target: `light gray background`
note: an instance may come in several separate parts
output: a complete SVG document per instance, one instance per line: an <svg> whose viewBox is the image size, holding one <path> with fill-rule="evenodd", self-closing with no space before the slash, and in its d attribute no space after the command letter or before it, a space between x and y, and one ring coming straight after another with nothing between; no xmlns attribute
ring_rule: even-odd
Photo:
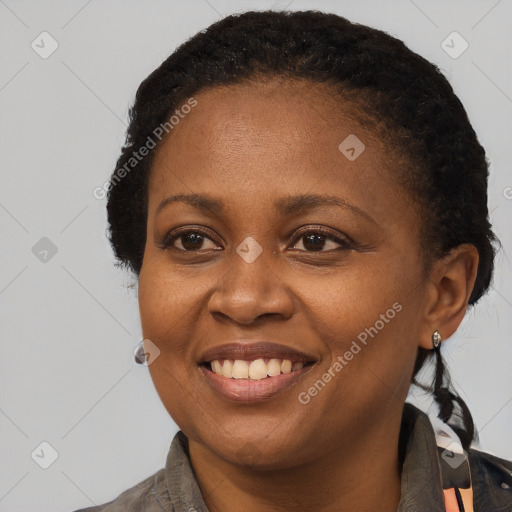
<svg viewBox="0 0 512 512"><path fill-rule="evenodd" d="M134 364L132 351L141 336L133 277L114 268L112 253L105 235L106 223L105 200L96 200L91 192L106 181L114 167L124 136L128 109L138 85L179 43L223 16L238 10L277 8L326 10L386 31L404 40L409 47L437 64L449 79L467 110L491 163L489 202L495 229L505 248L498 258L494 288L468 316L453 340L447 342L447 356L454 383L470 407L481 435L481 448L512 460L512 395L511 358L512 297L510 264L512 199L511 146L512 91L510 78L512 1L456 1L245 1L212 0L164 1L30 1L0 0L0 48L1 160L0 220L3 245L0 278L1 379L0 412L1 445L0 510L14 512L71 510L107 501L164 466L167 450L177 428L159 401L146 367ZM42 31L48 31L60 46L48 59L42 59L30 46ZM455 60L441 48L441 42L455 30L469 43L469 48ZM30 455L44 440L58 452L58 459L47 469L40 468ZM58 252L44 264L31 251L42 237L50 238Z"/></svg>

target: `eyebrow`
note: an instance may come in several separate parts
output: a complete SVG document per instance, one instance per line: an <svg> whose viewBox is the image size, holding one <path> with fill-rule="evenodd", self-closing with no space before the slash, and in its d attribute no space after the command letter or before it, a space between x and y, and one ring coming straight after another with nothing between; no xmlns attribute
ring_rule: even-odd
<svg viewBox="0 0 512 512"><path fill-rule="evenodd" d="M198 209L218 215L223 211L224 207L223 202L208 195L199 194L177 194L166 198L159 204L156 210L156 215L158 213L169 205L178 202L182 202L190 205Z"/></svg>
<svg viewBox="0 0 512 512"><path fill-rule="evenodd" d="M302 195L283 198L278 201L275 206L279 213L283 216L294 214L303 213L315 208L327 205L331 205L350 210L359 215L374 223L376 222L371 216L345 199L330 195L319 195L312 194L308 195Z"/></svg>
<svg viewBox="0 0 512 512"><path fill-rule="evenodd" d="M350 210L359 215L376 224L376 222L370 215L344 199L330 195L305 194L301 195L282 198L275 203L275 207L281 216L303 213L316 208L327 205L335 206ZM157 214L171 204L181 202L203 211L216 215L221 214L224 210L224 203L220 200L208 195L202 194L178 194L167 197L159 204L156 210Z"/></svg>

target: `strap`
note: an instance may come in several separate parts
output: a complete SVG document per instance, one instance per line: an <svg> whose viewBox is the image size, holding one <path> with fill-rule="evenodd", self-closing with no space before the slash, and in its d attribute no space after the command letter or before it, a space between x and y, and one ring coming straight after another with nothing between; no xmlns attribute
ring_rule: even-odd
<svg viewBox="0 0 512 512"><path fill-rule="evenodd" d="M470 466L467 454L463 449L459 439L452 429L443 423L441 426L437 421L433 421L434 430L436 435L437 455L442 478L442 483L446 512L474 512L473 503L473 493Z"/></svg>

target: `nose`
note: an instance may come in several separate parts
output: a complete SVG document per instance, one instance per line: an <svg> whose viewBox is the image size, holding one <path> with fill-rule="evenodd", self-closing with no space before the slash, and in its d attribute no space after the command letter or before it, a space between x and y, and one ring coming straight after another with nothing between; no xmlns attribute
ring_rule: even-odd
<svg viewBox="0 0 512 512"><path fill-rule="evenodd" d="M272 268L269 259L263 254L250 264L237 255L233 253L233 263L230 269L223 277L218 287L211 296L208 305L209 311L212 316L225 319L227 318L240 325L250 325L265 318L288 319L293 315L294 307L292 292L286 284L277 274L277 270Z"/></svg>

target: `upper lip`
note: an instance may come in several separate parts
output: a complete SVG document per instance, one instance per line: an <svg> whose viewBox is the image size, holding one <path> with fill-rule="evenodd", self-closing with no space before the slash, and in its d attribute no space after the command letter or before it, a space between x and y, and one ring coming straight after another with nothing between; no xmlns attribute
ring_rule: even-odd
<svg viewBox="0 0 512 512"><path fill-rule="evenodd" d="M255 342L234 342L213 347L202 353L200 359L200 363L206 363L216 359L247 360L251 360L261 358L268 358L287 359L294 362L299 361L305 363L315 361L315 357L309 354L287 346L271 342L261 341Z"/></svg>

